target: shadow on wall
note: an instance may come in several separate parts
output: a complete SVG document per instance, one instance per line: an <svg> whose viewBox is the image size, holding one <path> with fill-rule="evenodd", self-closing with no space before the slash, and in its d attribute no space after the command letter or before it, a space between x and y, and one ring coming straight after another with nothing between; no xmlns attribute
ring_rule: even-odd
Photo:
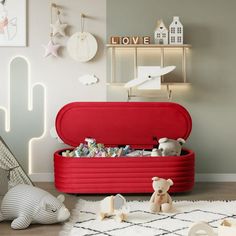
<svg viewBox="0 0 236 236"><path fill-rule="evenodd" d="M0 109L0 134L3 138L14 154L26 172L28 172L28 160L29 152L28 154L29 141L33 138L38 137L42 135L44 130L44 88L40 85L34 86L32 93L32 105L33 109L29 111L29 97L28 99L29 91L29 83L28 85L29 79L28 80L29 67L28 63L23 57L16 57L11 61L10 68L10 92L9 96L10 98L9 104L10 104L9 112L10 122L10 128L9 132L5 132L5 125L7 121L5 119L5 112Z"/></svg>
<svg viewBox="0 0 236 236"><path fill-rule="evenodd" d="M7 175L7 171L4 170L0 168L0 196L6 195L4 194L7 192L8 188L8 182Z"/></svg>
<svg viewBox="0 0 236 236"><path fill-rule="evenodd" d="M92 59L91 62L96 62L100 60L104 55L104 51L106 50L103 39L98 36L99 35L94 35L97 41L98 45L98 50L95 56L96 57Z"/></svg>
<svg viewBox="0 0 236 236"><path fill-rule="evenodd" d="M195 49L200 50L204 50L212 45L212 41L214 36L212 32L215 30L209 29L208 27L204 27L202 24L190 23L192 24L185 23L184 28L184 41L187 42L191 42L192 48ZM203 37L200 37L201 36Z"/></svg>
<svg viewBox="0 0 236 236"><path fill-rule="evenodd" d="M205 27L202 25L194 24L192 23L191 25L185 24L185 42L191 42L192 47L191 50L191 58L189 58L191 61L191 69L188 74L189 81L192 85L192 93L188 100L192 102L203 103L207 96L207 101L215 100L215 91L219 91L219 87L220 81L216 82L218 79L218 75L221 77L222 70L224 70L220 64L219 58L220 50L218 51L215 50L215 46L212 42L214 41L217 36L215 32L219 33L220 27ZM217 76L213 77L214 81L212 81L212 74ZM223 35L223 32L220 33ZM201 59L204 58L204 60Z"/></svg>

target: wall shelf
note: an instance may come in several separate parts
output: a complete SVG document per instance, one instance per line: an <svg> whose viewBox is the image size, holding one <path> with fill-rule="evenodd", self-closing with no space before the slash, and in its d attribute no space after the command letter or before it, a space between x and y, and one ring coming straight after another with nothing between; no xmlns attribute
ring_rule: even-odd
<svg viewBox="0 0 236 236"><path fill-rule="evenodd" d="M162 82L161 85L166 86L167 85L182 86L183 84L185 85L189 85L192 83L184 82L186 83L180 82ZM123 86L126 84L124 83L118 83L120 82L110 83L109 82L105 84L108 84L106 85L113 86Z"/></svg>
<svg viewBox="0 0 236 236"><path fill-rule="evenodd" d="M181 64L182 80L177 82L166 82L164 78L164 76L162 76L161 81L162 81L162 85L166 86L169 94L171 90L170 90L169 86L174 85L176 86L186 84L187 86L187 77L186 70L187 66L186 53L189 48L191 48L191 44L175 45L171 45L149 44L130 44L126 45L120 44L107 44L106 47L110 50L111 66L110 75L110 79L107 85L116 86L122 86L126 83L120 83L116 78L116 54L117 50L124 49L133 49L133 68L134 78L137 78L138 60L139 53L139 49L160 49L160 65L157 65L162 67L166 66L165 63L165 50L172 49L176 49L181 50ZM128 92L128 99L135 96L134 94L133 96L130 89ZM170 98L170 93L167 98Z"/></svg>
<svg viewBox="0 0 236 236"><path fill-rule="evenodd" d="M189 44L177 45L170 45L154 44L131 44L127 45L119 44L107 44L106 47L111 48L190 48L193 47Z"/></svg>

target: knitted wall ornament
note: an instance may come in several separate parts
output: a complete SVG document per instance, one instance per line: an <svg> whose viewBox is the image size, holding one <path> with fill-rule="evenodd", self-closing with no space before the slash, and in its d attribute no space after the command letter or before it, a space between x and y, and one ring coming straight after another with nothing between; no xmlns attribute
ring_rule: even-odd
<svg viewBox="0 0 236 236"><path fill-rule="evenodd" d="M50 32L49 41L47 45L43 45L45 51L44 56L45 57L51 56L55 57L59 57L58 52L59 48L63 46L60 43L56 42L59 38L59 36L65 37L66 35L65 30L67 26L67 24L61 22L61 21L60 17L62 12L61 8L59 11L59 6L54 3L52 3L51 6L51 13ZM53 18L56 18L56 21L54 22Z"/></svg>
<svg viewBox="0 0 236 236"><path fill-rule="evenodd" d="M51 38L48 43L47 45L43 45L43 46L45 50L44 58L45 57L47 57L51 55L55 57L58 57L58 49L62 46L59 44L55 44L53 43L53 39Z"/></svg>
<svg viewBox="0 0 236 236"><path fill-rule="evenodd" d="M92 18L82 13L80 17L80 31L75 33L68 39L67 44L67 50L70 57L77 61L82 62L87 62L91 60L95 57L98 50L98 44L96 39L91 33L87 32L84 31L85 25L85 19L90 19Z"/></svg>
<svg viewBox="0 0 236 236"><path fill-rule="evenodd" d="M58 35L63 36L65 37L66 35L65 30L67 26L67 24L61 23L61 21L60 17L61 13L58 6L56 4L52 4L52 11L55 7L56 11L56 15L57 19L53 24L52 21L52 16L51 18L51 22L50 26L52 30L52 36L57 36L55 35L60 36ZM51 16L53 15L52 13Z"/></svg>

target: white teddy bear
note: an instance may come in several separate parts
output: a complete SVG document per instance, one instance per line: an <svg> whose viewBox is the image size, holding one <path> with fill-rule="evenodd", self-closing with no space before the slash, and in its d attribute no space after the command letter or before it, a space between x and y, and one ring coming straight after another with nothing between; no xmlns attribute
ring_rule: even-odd
<svg viewBox="0 0 236 236"><path fill-rule="evenodd" d="M159 138L159 146L158 148L161 153L161 156L180 156L181 154L182 146L185 142L185 140L181 138L178 138L177 140L165 138L161 138L160 140Z"/></svg>

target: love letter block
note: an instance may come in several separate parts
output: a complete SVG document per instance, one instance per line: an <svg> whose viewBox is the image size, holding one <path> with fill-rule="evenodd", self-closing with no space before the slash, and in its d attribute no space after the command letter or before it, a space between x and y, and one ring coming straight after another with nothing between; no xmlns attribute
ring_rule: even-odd
<svg viewBox="0 0 236 236"><path fill-rule="evenodd" d="M145 44L150 44L151 40L150 36L145 36L143 37L142 38L142 43Z"/></svg>
<svg viewBox="0 0 236 236"><path fill-rule="evenodd" d="M131 44L135 45L140 44L150 44L151 42L151 37L149 36L145 36L139 37L141 36L124 36L120 37L116 36L112 36L111 38L110 36L110 44L116 45L118 44L127 45Z"/></svg>
<svg viewBox="0 0 236 236"><path fill-rule="evenodd" d="M120 44L120 37L118 36L114 36L110 37L110 44Z"/></svg>

